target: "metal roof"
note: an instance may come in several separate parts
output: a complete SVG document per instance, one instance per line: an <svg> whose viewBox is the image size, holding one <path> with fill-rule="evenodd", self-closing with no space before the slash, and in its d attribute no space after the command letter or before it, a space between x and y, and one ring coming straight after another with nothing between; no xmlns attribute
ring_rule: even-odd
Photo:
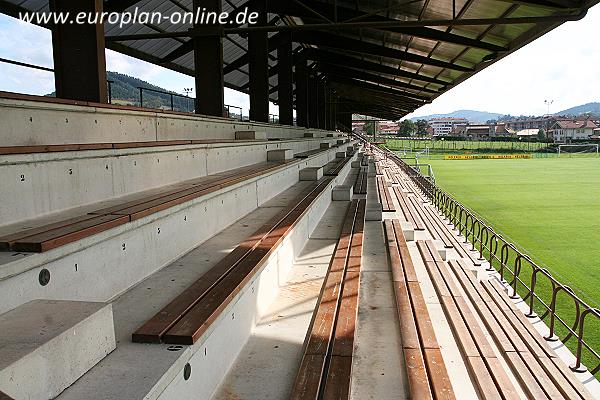
<svg viewBox="0 0 600 400"><path fill-rule="evenodd" d="M489 65L558 26L567 20L579 20L598 0L581 1L577 0L269 0L267 5L269 26L269 49L274 51L285 30L291 35L296 59L308 59L311 70L337 92L340 109L390 119L397 119L415 110ZM193 26L164 21L157 25L134 24L123 27L106 23L107 48L189 75L194 75L194 63L190 38L185 33ZM225 81L227 87L247 93L249 80L246 52L248 47L246 36L251 26L224 28L223 46ZM174 12L192 10L192 0L104 0L105 11L123 11L137 6L140 11L159 11L166 15ZM0 0L0 12L15 16L21 11L48 11L48 0ZM269 54L271 100L277 102L276 52ZM255 0L222 0L223 11L232 12L247 6L252 9Z"/></svg>

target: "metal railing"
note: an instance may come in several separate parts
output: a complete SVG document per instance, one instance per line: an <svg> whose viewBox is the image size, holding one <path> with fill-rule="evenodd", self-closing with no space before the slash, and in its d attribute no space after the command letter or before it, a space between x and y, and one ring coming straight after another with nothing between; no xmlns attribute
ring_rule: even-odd
<svg viewBox="0 0 600 400"><path fill-rule="evenodd" d="M231 109L234 109L239 110L239 121L243 121L244 120L243 115L243 110L241 107L230 105L225 105L226 113L226 117L229 118L238 119L237 114L233 114L231 113Z"/></svg>
<svg viewBox="0 0 600 400"><path fill-rule="evenodd" d="M193 112L195 108L195 102L194 98L176 93L163 91L144 87L138 87L139 95L139 103L140 107L145 107L144 102L144 93L147 92L154 93L158 95L152 100L156 101L157 97L159 104L152 104L149 108L161 108L162 101L167 100L171 111ZM178 104L176 104L176 100L178 100Z"/></svg>
<svg viewBox="0 0 600 400"><path fill-rule="evenodd" d="M509 242L472 212L439 187L430 179L422 174L418 168L411 166L392 153L388 155L411 179L443 215L446 219L465 239L465 244L470 242L473 251L477 251L481 260L486 259L489 263L488 271L496 270L509 288L509 294L513 300L520 297L525 303L528 310L525 315L530 318L538 317L548 325L549 333L543 338L550 342L561 341L574 353L576 360L570 367L574 372L582 372L587 369L583 364L584 358L592 375L600 373L600 353L587 342L592 338L598 339L600 332L600 310L592 307L584 301L568 286L561 283L545 268L540 267L527 255L523 253L513 244ZM590 332L585 328L591 326L596 328Z"/></svg>

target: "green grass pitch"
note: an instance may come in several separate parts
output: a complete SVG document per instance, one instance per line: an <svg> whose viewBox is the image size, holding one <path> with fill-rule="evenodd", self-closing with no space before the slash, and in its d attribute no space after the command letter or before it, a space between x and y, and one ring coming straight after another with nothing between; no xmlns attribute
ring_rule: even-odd
<svg viewBox="0 0 600 400"><path fill-rule="evenodd" d="M494 160L421 160L421 163L431 163L438 184L475 213L495 230L531 257L541 267L546 267L558 281L571 287L579 297L592 307L599 308L600 300L600 157L578 158L553 158ZM598 319L588 318L585 325L585 342L600 354L600 323ZM570 325L574 322L575 308L573 303L564 295L556 300L558 315ZM583 347L583 363L593 370L600 360ZM535 292L549 303L551 296L551 285L538 285ZM566 345L575 353L576 349L576 340L569 340ZM557 326L557 334L563 339L567 332L563 327Z"/></svg>
<svg viewBox="0 0 600 400"><path fill-rule="evenodd" d="M579 296L596 308L600 303L600 158L588 158L555 158L520 160L421 160L431 164L438 184L466 206L475 212L497 231L531 256L538 265L545 267L560 281L574 289Z"/></svg>

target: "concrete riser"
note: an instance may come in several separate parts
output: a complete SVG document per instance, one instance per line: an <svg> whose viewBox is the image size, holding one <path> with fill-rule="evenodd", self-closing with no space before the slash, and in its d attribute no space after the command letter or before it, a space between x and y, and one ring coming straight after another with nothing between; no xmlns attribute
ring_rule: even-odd
<svg viewBox="0 0 600 400"><path fill-rule="evenodd" d="M284 139L303 138L308 131L320 138L331 132L317 130L308 130L299 127L243 122L221 118L212 118L203 116L170 114L152 111L127 111L116 109L87 107L19 100L0 99L0 119L3 123L0 129L0 143L4 146L15 146L84 143L109 143L122 142L190 139L194 140L209 139L234 139L235 132L247 130L267 132L267 138L280 138Z"/></svg>
<svg viewBox="0 0 600 400"><path fill-rule="evenodd" d="M328 161L322 159L335 157L335 148L330 153L304 161L262 178L240 184L228 190L184 204L45 253L34 254L3 265L0 275L0 314L33 299L61 299L91 301L107 301L192 249L299 181L299 172L301 168L320 165ZM41 286L37 280L42 267L48 269L52 275L48 286Z"/></svg>
<svg viewBox="0 0 600 400"><path fill-rule="evenodd" d="M190 349L193 355L182 356L183 360L174 365L170 374L165 374L165 381L158 384L161 389L159 400L176 400L187 398L210 399L214 391L218 388L244 346L256 323L268 308L277 295L280 283L284 282L295 258L300 252L330 204L332 188L343 182L350 169L349 164L319 197L291 234L271 257L256 278L242 291L214 324L212 328ZM186 382L183 376L183 367L187 361L192 368L191 378ZM167 383L167 377L175 375L173 379ZM155 393L148 393L149 398L154 397Z"/></svg>
<svg viewBox="0 0 600 400"><path fill-rule="evenodd" d="M188 147L116 150L0 156L0 182L4 183L0 196L0 225L6 225L77 207L195 178L266 161L267 152L285 147L300 152L318 149L322 140L303 140L278 143L214 145L208 146L202 145Z"/></svg>

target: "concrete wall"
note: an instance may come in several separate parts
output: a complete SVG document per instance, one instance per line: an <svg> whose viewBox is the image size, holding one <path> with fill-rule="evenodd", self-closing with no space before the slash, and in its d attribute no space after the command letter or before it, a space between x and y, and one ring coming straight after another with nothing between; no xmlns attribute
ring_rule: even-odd
<svg viewBox="0 0 600 400"><path fill-rule="evenodd" d="M296 153L318 149L321 142L334 142L334 138L322 139L309 139L256 143L246 143L156 147L139 149L81 151L0 156L0 180L2 187L0 194L0 227L18 222L116 198L151 189L266 161L268 151L283 148L290 148Z"/></svg>
<svg viewBox="0 0 600 400"><path fill-rule="evenodd" d="M241 122L222 118L212 118L203 116L172 114L163 112L128 110L40 102L26 100L0 99L0 146L47 145L54 144L111 143L137 141L154 141L184 139L200 140L205 139L233 139L236 131L251 130L267 132L267 138L302 138L308 132L326 132L317 130L307 130L303 128L280 125Z"/></svg>
<svg viewBox="0 0 600 400"><path fill-rule="evenodd" d="M323 161L321 156L298 161L267 175L252 179L189 202L44 253L26 255L0 252L0 292L2 296L0 303L0 314L28 301L38 298L64 300L107 301L171 262L241 218L271 198L288 188L299 180L299 169L309 166L320 166ZM41 286L38 281L39 272L44 267L52 273L50 283L46 286ZM335 155L335 147L327 157L332 159Z"/></svg>

